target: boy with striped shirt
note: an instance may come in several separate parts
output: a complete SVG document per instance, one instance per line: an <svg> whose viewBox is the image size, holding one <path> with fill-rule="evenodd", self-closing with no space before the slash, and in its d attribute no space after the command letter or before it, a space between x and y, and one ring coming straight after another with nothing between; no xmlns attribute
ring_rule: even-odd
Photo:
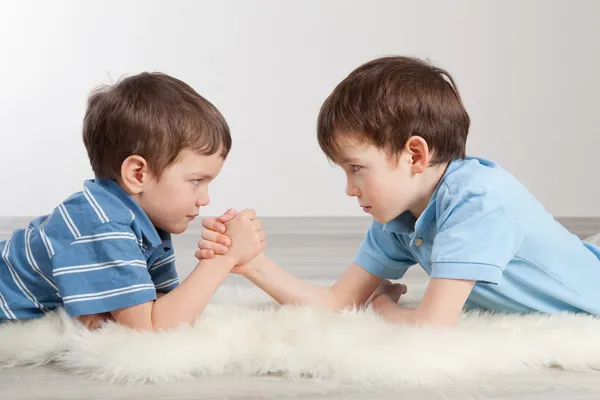
<svg viewBox="0 0 600 400"><path fill-rule="evenodd" d="M83 137L95 178L84 182L83 190L72 195L56 207L51 214L34 219L26 228L15 231L9 239L0 243L0 321L37 318L54 309L61 308L90 328L94 328L107 318L136 329L164 329L191 322L199 316L217 288L235 265L253 259L264 247L264 234L253 210L245 210L229 223L228 234L235 241L227 255L200 261L186 280L180 284L175 266L175 257L170 235L184 232L201 208L209 203L207 186L218 174L231 147L231 138L227 122L215 107L182 81L160 73L143 73L123 80L112 87L100 89L91 95L84 120Z"/></svg>

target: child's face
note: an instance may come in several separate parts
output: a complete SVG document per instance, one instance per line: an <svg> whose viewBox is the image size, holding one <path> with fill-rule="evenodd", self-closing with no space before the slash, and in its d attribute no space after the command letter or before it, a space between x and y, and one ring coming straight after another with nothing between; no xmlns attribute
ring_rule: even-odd
<svg viewBox="0 0 600 400"><path fill-rule="evenodd" d="M159 180L152 178L144 186L143 192L139 194L136 199L142 208L156 227L171 233L179 234L185 231L190 223L199 213L199 207L209 205L208 185L219 173L223 165L224 161L219 152L209 156L200 154L192 150L184 149L180 154L177 161L164 170Z"/></svg>
<svg viewBox="0 0 600 400"><path fill-rule="evenodd" d="M397 160L389 155L384 151L371 144L354 139L344 139L338 163L345 171L347 178L346 192L348 196L357 197L360 206L367 213L371 214L375 221L382 223L387 223L411 208L418 200L418 189L419 179L415 175L411 166L410 158L403 152Z"/></svg>

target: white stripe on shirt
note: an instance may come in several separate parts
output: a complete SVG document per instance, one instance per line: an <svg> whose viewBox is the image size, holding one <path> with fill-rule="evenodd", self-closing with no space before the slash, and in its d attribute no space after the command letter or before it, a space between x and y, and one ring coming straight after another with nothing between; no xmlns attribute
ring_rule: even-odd
<svg viewBox="0 0 600 400"><path fill-rule="evenodd" d="M172 278L174 279L167 280L159 284L155 285L156 290L157 289L160 289L168 287L173 285L174 284L178 283L179 279L177 278Z"/></svg>
<svg viewBox="0 0 600 400"><path fill-rule="evenodd" d="M126 287L99 292L67 296L63 297L63 303L67 304L76 302L97 300L136 292L144 290L151 290L155 291L155 286L152 284L137 284Z"/></svg>
<svg viewBox="0 0 600 400"><path fill-rule="evenodd" d="M2 257L7 265L10 273L16 285L20 290L37 308L42 309L41 304L37 300L37 299L29 290L24 283L21 278L16 272L9 259L9 248L11 239L6 241L6 245L2 253Z"/></svg>
<svg viewBox="0 0 600 400"><path fill-rule="evenodd" d="M84 187L83 192L85 197L88 201L96 213L98 217L102 223L106 223L110 221L109 220L103 209L102 209L97 201L90 191L87 187Z"/></svg>
<svg viewBox="0 0 600 400"><path fill-rule="evenodd" d="M175 255L173 254L165 259L155 263L149 268L149 271L152 271L158 268L171 262L175 261Z"/></svg>
<svg viewBox="0 0 600 400"><path fill-rule="evenodd" d="M53 275L54 277L66 274L95 271L100 270L123 266L130 266L142 268L147 268L147 263L143 260L116 260L108 262L91 264L78 265L55 268L53 271Z"/></svg>
<svg viewBox="0 0 600 400"><path fill-rule="evenodd" d="M73 221L66 208L62 202L61 204L59 204L58 208L62 216L65 223L71 232L75 239L79 238L81 235L79 231Z"/></svg>
<svg viewBox="0 0 600 400"><path fill-rule="evenodd" d="M98 241L116 239L129 239L133 240L138 241L137 237L133 233L125 232L106 232L108 233L103 233L92 235L88 235L82 236L74 241L73 244L94 242Z"/></svg>
<svg viewBox="0 0 600 400"><path fill-rule="evenodd" d="M47 237L44 230L45 226L48 221L50 217L47 217L42 223L40 226L40 236L47 250L49 257L52 258L55 253L52 245L50 241Z"/></svg>
<svg viewBox="0 0 600 400"><path fill-rule="evenodd" d="M9 320L10 319L17 319L15 315L10 308L4 297L2 293L0 291L0 308Z"/></svg>
<svg viewBox="0 0 600 400"><path fill-rule="evenodd" d="M42 272L37 263L33 255L33 252L31 248L31 236L33 229L29 226L25 233L25 239L26 247L25 249L26 257L32 269L36 271L52 288L58 292L58 289L54 282L43 272Z"/></svg>

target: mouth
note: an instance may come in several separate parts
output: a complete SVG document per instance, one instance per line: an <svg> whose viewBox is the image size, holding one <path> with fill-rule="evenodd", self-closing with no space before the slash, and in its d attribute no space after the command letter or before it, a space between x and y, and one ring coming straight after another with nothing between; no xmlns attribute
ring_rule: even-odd
<svg viewBox="0 0 600 400"><path fill-rule="evenodd" d="M371 211L372 207L370 206L361 206L363 210L365 213L369 213Z"/></svg>
<svg viewBox="0 0 600 400"><path fill-rule="evenodd" d="M187 218L191 221L192 221L199 215L188 215Z"/></svg>

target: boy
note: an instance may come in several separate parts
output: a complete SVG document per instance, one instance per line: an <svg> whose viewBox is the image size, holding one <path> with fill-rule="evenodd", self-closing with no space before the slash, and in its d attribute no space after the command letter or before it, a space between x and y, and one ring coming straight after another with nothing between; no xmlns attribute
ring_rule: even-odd
<svg viewBox="0 0 600 400"><path fill-rule="evenodd" d="M227 122L215 107L182 81L161 73L143 73L121 81L113 87L97 91L90 96L83 126L83 138L95 177L85 182L82 191L71 195L50 214L33 220L27 228L15 231L10 239L0 243L0 321L38 318L47 311L63 307L69 315L78 319L91 329L97 327L102 320L110 319L132 328L158 330L193 322L201 313L217 288L235 265L255 258L264 247L264 234L253 210L244 210L228 223L228 234L234 241L226 256L200 261L186 280L179 285L170 233L183 233L202 207L209 203L208 185L218 174L231 147L231 138Z"/></svg>
<svg viewBox="0 0 600 400"><path fill-rule="evenodd" d="M329 288L321 288L302 281L277 267L271 260L261 255L250 263L236 267L233 272L241 273L281 303L314 305L334 310L364 304L371 295L372 305L387 320L400 323L452 325L458 322L462 307L512 313L545 312L584 312L600 316L600 250L593 245L583 242L563 228L515 178L491 161L465 157L465 149L470 120L452 78L446 71L416 59L401 57L388 57L372 61L358 68L339 84L322 106L318 120L318 141L325 154L344 169L347 176L347 194L357 198L359 204L374 220L351 267ZM394 301L405 291L404 285L391 285L386 279L400 279L409 267L419 263L432 278L420 305L414 309L403 308ZM214 243L226 237L224 225L235 213L228 213L218 219L211 218L204 220L205 233L196 257L205 258L214 255Z"/></svg>

